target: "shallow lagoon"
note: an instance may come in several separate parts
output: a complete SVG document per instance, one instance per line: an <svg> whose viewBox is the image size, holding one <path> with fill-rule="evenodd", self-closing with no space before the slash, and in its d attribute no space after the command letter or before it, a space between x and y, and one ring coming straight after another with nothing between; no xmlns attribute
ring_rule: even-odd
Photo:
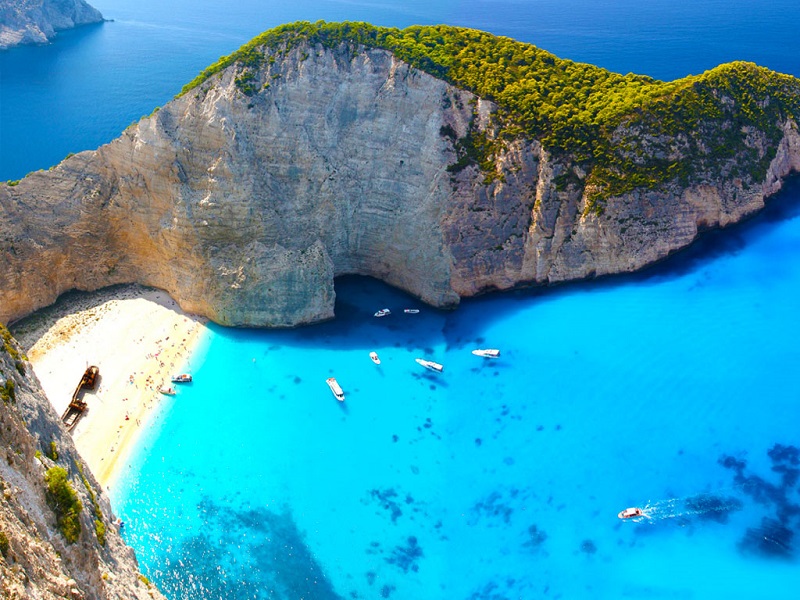
<svg viewBox="0 0 800 600"><path fill-rule="evenodd" d="M800 582L797 560L798 458L791 449L769 453L776 444L797 445L800 410L794 365L798 364L800 261L791 260L800 248L800 181L794 180L762 217L734 230L711 235L698 246L645 274L540 292L522 291L467 301L454 313L422 308L420 315L403 315L402 308L419 306L400 292L366 279L340 279L335 322L281 333L213 328L207 345L191 361L195 377L160 415L112 498L146 572L171 598L377 598L498 598L581 597L794 598ZM652 517L640 523L619 521L619 509L649 504ZM324 382L333 373L348 394L345 403L336 402ZM429 356L446 366L440 376L423 370L412 359ZM472 356L472 347L501 347L502 358L492 361ZM371 313L387 305L393 315L377 320ZM381 355L380 368L369 360L370 349Z"/></svg>

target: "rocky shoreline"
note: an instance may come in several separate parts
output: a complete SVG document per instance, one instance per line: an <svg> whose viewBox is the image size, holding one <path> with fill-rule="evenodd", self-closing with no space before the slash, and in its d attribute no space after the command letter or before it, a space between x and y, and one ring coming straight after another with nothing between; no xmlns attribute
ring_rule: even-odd
<svg viewBox="0 0 800 600"><path fill-rule="evenodd" d="M0 50L26 44L44 44L50 42L56 36L57 32L83 25L103 22L104 18L101 13L83 0L45 0L38 2L32 2L25 0L8 0L0 8Z"/></svg>

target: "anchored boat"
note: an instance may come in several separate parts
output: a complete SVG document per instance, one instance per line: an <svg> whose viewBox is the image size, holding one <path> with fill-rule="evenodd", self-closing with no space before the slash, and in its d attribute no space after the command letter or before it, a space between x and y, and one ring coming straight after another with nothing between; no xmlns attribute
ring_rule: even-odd
<svg viewBox="0 0 800 600"><path fill-rule="evenodd" d="M379 358L377 353L373 351L369 353L370 358L376 365L380 365L381 363L380 358Z"/></svg>
<svg viewBox="0 0 800 600"><path fill-rule="evenodd" d="M162 386L157 390L162 394L167 395L173 396L171 395L176 395L176 391L173 387L169 386L168 387Z"/></svg>
<svg viewBox="0 0 800 600"><path fill-rule="evenodd" d="M440 364L433 361L426 360L421 358L416 358L415 361L422 366L426 368L435 372L439 373L443 372L443 365Z"/></svg>
<svg viewBox="0 0 800 600"><path fill-rule="evenodd" d="M326 381L336 399L341 402L345 400L345 396L343 391L337 381L334 377L329 377Z"/></svg>
<svg viewBox="0 0 800 600"><path fill-rule="evenodd" d="M420 312L419 309L413 309L408 308L404 309L404 311L405 314L417 314Z"/></svg>
<svg viewBox="0 0 800 600"><path fill-rule="evenodd" d="M472 350L472 354L478 356L486 358L499 358L500 354L500 349L476 349Z"/></svg>
<svg viewBox="0 0 800 600"><path fill-rule="evenodd" d="M388 315L392 313L391 312L389 308L384 308L374 313L375 318L376 317L383 317Z"/></svg>
<svg viewBox="0 0 800 600"><path fill-rule="evenodd" d="M171 381L175 383L185 383L192 382L193 379L191 374L184 373L182 374L172 376Z"/></svg>

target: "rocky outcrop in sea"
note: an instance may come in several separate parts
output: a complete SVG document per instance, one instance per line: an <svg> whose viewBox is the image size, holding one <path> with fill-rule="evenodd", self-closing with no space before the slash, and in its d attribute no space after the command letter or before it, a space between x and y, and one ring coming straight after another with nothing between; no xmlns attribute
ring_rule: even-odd
<svg viewBox="0 0 800 600"><path fill-rule="evenodd" d="M727 226L759 210L791 171L800 171L800 135L791 117L780 123L781 138L776 142L765 132L749 127L745 144L751 159L774 156L756 179L733 175L742 157L734 153L719 160L722 166L688 181L673 179L606 198L602 210L592 210L584 167L567 153L550 151L539 140L525 135L505 136L497 104L409 65L388 50L343 41L334 48L304 40L282 48L261 48L257 69L235 62L129 128L114 142L0 188L0 321L15 320L51 303L64 291L134 282L167 290L185 309L226 325L286 327L332 318L335 295L334 278L345 273L372 276L407 291L434 306L453 307L465 296L529 285L547 285L640 269L690 244L703 229ZM682 152L680 144L658 139L634 122L622 122L613 133L614 140L636 139L639 153ZM491 167L462 161L466 141L478 133L496 146ZM736 127L736 123L714 123L710 131Z"/></svg>
<svg viewBox="0 0 800 600"><path fill-rule="evenodd" d="M6 0L0 4L0 50L23 44L42 44L51 41L59 31L90 23L97 23L103 21L102 14L83 0Z"/></svg>

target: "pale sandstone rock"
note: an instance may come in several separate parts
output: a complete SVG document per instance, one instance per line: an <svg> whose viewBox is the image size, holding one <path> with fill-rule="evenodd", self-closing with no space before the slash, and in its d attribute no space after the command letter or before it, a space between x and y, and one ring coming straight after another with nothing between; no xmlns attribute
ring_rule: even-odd
<svg viewBox="0 0 800 600"><path fill-rule="evenodd" d="M504 142L495 164L499 179L489 184L476 166L448 172L457 158L453 140L442 132L446 126L462 139L472 127L496 139L495 105L411 67L384 50L343 47L336 51L301 44L255 72L255 93L247 97L234 83L241 70L233 65L124 132L120 138L94 152L80 153L48 171L31 174L16 187L0 186L0 320L14 320L48 304L69 289L91 290L116 283L135 282L167 290L185 309L227 325L285 327L332 318L334 298L333 278L347 273L372 276L403 289L436 306L455 306L462 296L523 285L556 283L639 269L691 243L703 228L726 226L763 207L764 198L778 190L785 175L800 168L800 137L793 122L784 123L784 137L762 183L746 186L736 178L711 173L686 190L671 183L609 199L602 215L587 210L583 186L555 184L566 173L573 182L587 176L580 168L550 154L536 139ZM686 139L662 140L620 126L616 137L641 139L673 157L686 146ZM747 131L747 144L762 154L769 148L763 132Z"/></svg>

